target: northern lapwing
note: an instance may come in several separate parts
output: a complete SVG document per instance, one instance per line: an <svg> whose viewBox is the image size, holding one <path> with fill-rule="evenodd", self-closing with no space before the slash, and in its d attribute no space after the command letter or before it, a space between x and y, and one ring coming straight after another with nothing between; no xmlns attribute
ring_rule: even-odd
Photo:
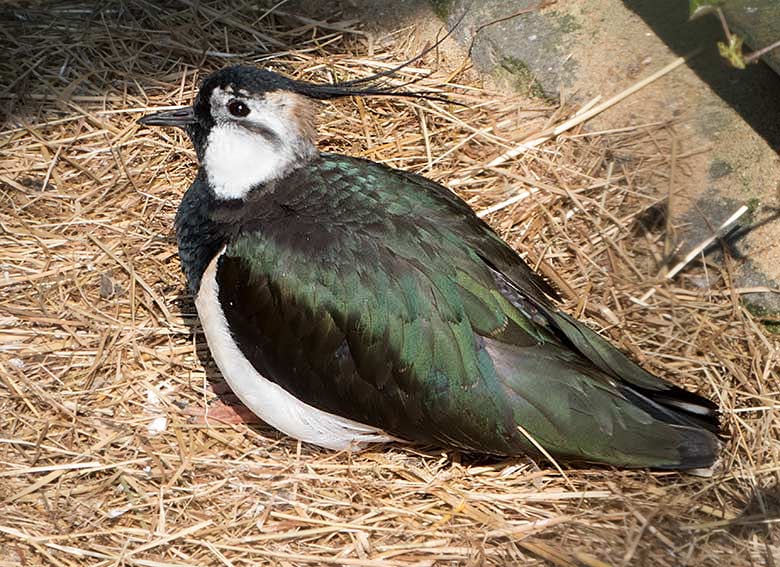
<svg viewBox="0 0 780 567"><path fill-rule="evenodd" d="M203 81L193 107L144 116L140 124L183 127L194 145L201 167L179 206L175 224L181 261L214 360L236 396L262 420L292 437L333 450L357 450L370 443L402 439L492 455L548 454L554 457L632 467L683 469L711 467L719 452L717 408L712 402L648 373L588 327L555 308L556 291L460 199L448 189L424 177L363 159L317 150L314 100L392 93L359 80L328 85L294 80L268 70L236 65L211 74Z"/></svg>

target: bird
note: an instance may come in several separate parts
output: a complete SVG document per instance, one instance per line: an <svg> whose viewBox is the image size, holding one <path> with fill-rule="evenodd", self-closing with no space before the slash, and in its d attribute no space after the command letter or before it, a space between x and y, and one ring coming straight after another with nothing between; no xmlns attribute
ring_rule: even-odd
<svg viewBox="0 0 780 567"><path fill-rule="evenodd" d="M317 101L359 96L439 96L382 86L378 76L327 85L294 79L268 69L237 65L217 70L203 79L192 106L145 115L137 121L144 125L183 128L194 146L200 168L178 207L175 224L180 260L213 359L233 393L259 418L288 436L330 450L359 451L372 444L400 440L482 455L521 456L632 468L683 470L712 467L722 446L717 405L711 401L648 372L589 327L558 308L559 293L456 194L426 177L365 159L320 151L315 140Z"/></svg>

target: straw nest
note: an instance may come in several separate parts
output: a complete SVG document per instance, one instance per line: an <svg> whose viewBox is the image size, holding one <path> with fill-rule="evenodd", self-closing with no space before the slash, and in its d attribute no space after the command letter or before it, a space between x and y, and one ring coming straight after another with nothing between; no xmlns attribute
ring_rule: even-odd
<svg viewBox="0 0 780 567"><path fill-rule="evenodd" d="M563 290L565 308L604 332L650 370L719 401L728 438L721 465L712 478L601 467L557 468L527 459L489 461L429 447L379 446L354 456L302 445L262 425L233 425L198 417L224 387L212 365L180 272L172 230L175 207L197 168L190 145L176 132L141 129L134 120L152 108L190 102L204 73L237 61L268 65L293 77L322 81L364 76L405 60L419 50L413 27L370 36L354 22L320 22L243 3L182 1L171 4L141 2L51 3L2 7L2 108L6 114L0 144L0 565L354 565L377 566L450 565L770 565L779 549L772 531L778 512L778 426L777 341L741 307L728 256L716 263L697 256L673 278L664 278L672 245L660 211L676 180L687 173L685 141L677 124L652 120L599 134L576 126L492 168L484 165L572 116L577 108L493 92L468 71L465 58L444 62L433 52L401 73L398 82L431 74L420 86L443 91L466 106L398 99L345 100L320 107L321 147L419 172L450 186Z"/></svg>

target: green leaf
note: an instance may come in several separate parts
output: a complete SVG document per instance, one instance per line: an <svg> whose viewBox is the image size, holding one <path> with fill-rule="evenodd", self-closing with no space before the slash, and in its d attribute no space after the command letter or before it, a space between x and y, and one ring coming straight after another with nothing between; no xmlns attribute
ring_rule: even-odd
<svg viewBox="0 0 780 567"><path fill-rule="evenodd" d="M745 69L746 65L742 49L743 45L743 39L737 35L732 35L729 39L728 44L721 42L717 43L720 55L724 58L734 67L740 69Z"/></svg>

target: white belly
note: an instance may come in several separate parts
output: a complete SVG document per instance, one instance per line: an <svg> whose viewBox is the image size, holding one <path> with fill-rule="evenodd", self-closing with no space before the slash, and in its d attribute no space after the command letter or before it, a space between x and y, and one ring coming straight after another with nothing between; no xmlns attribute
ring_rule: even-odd
<svg viewBox="0 0 780 567"><path fill-rule="evenodd" d="M224 250L210 264L203 275L196 301L197 310L212 355L225 380L237 397L255 414L273 427L294 438L333 450L357 450L369 443L390 441L392 438L376 428L322 411L299 400L275 383L261 376L242 352L233 338L218 299L218 285L215 278L217 262Z"/></svg>

